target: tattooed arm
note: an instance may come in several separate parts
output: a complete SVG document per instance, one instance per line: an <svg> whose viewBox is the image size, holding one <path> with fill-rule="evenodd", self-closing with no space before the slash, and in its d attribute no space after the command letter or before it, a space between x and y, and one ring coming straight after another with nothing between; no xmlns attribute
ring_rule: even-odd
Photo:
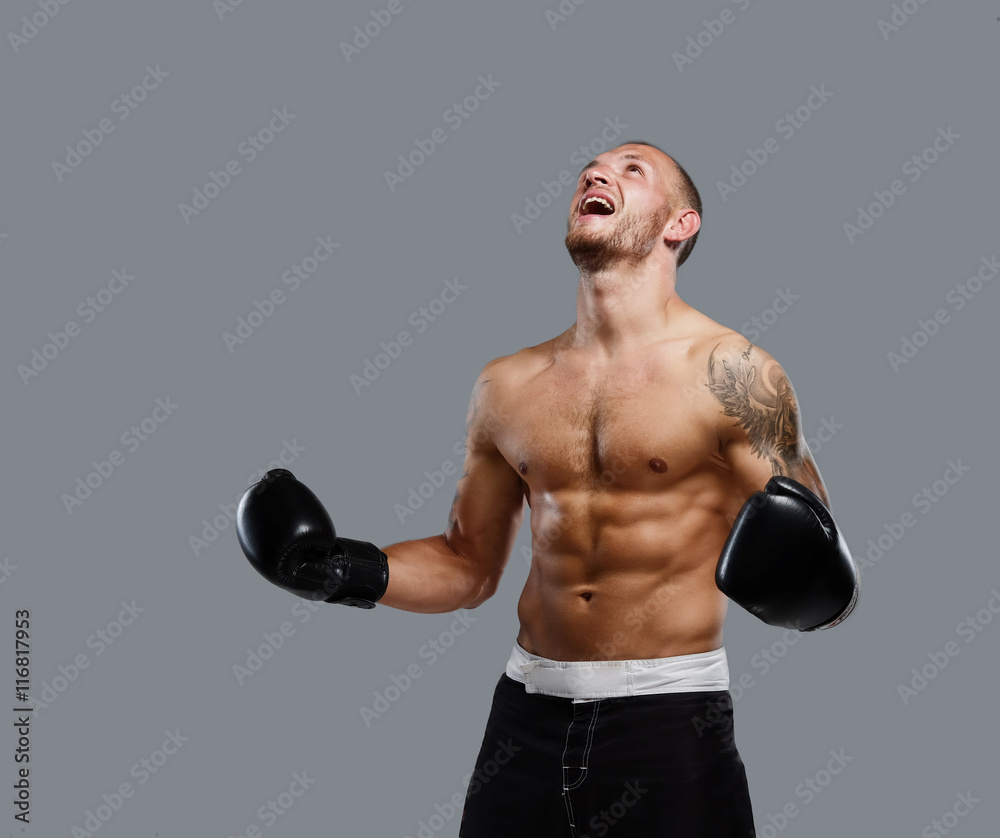
<svg viewBox="0 0 1000 838"><path fill-rule="evenodd" d="M848 547L830 513L827 493L800 429L800 414L794 392L783 369L770 355L747 341L721 340L710 353L707 385L720 406L720 455L731 470L742 499L766 488L753 502L745 502L735 520L716 566L716 583L723 593L767 624L806 631L836 626L854 610L859 590L857 570Z"/></svg>
<svg viewBox="0 0 1000 838"><path fill-rule="evenodd" d="M708 358L707 387L719 405L719 453L731 470L743 498L763 488L772 475L791 477L814 492L829 508L829 501L824 484L801 431L799 406L789 379L777 361L764 350L737 336L716 343Z"/></svg>

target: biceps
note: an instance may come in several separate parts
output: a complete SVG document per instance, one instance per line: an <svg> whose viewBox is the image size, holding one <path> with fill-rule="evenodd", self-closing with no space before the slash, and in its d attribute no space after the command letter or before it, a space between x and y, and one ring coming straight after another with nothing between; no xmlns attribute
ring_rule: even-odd
<svg viewBox="0 0 1000 838"><path fill-rule="evenodd" d="M790 463L787 475L815 493L829 509L830 505L828 496L817 466L803 438L800 436L801 457Z"/></svg>
<svg viewBox="0 0 1000 838"><path fill-rule="evenodd" d="M744 497L763 488L771 476L781 475L797 480L826 501L826 494L817 468L801 432L799 405L790 381L781 366L769 354L752 345L744 351L714 354L709 359L708 385L728 422L720 430L724 456L733 470Z"/></svg>
<svg viewBox="0 0 1000 838"><path fill-rule="evenodd" d="M827 493L818 469L804 438L799 435L783 447L781 457L767 457L749 438L731 443L726 452L726 459L732 470L744 499L754 492L763 490L768 480L775 475L790 477L815 493L829 507Z"/></svg>
<svg viewBox="0 0 1000 838"><path fill-rule="evenodd" d="M491 446L468 451L452 505L445 537L456 552L482 566L485 574L498 576L507 560L523 518L523 487L519 476L496 449Z"/></svg>

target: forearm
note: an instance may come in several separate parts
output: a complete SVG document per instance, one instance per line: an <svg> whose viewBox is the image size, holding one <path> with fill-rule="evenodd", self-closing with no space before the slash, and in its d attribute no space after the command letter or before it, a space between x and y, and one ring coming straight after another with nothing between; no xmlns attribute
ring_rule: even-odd
<svg viewBox="0 0 1000 838"><path fill-rule="evenodd" d="M380 549L388 556L389 573L388 586L378 604L408 611L422 613L446 613L465 607L474 607L485 600L486 581L470 560L461 556L453 550L442 534L426 538L401 542Z"/></svg>

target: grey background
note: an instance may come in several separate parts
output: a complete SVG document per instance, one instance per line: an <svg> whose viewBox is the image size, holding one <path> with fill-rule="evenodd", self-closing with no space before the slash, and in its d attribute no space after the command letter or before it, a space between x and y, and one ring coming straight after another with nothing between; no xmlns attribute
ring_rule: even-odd
<svg viewBox="0 0 1000 838"><path fill-rule="evenodd" d="M963 836L990 836L997 818L996 619L966 644L956 626L986 607L1000 579L995 559L995 282L957 312L945 296L997 251L997 7L986 2L928 2L886 40L877 26L893 12L890 3L801 4L783 0L722 4L584 3L554 27L541 4L402 0L402 12L348 62L340 47L386 3L245 2L220 16L210 3L71 2L16 51L9 38L40 5L16 0L0 12L3 145L0 269L3 274L4 440L3 537L4 697L13 702L14 610L30 609L33 698L83 652L90 665L32 720L30 827L13 820L14 726L2 725L3 835L68 835L124 781L136 791L101 829L101 836L240 835L253 823L266 835L412 835L463 786L481 742L491 696L517 631L515 604L526 574L527 517L497 596L472 613L476 621L433 666L418 651L452 624L453 616L325 607L302 624L292 595L267 585L245 563L231 525L197 554L190 541L292 440L305 449L290 467L326 504L343 534L384 544L443 531L456 475L401 525L393 507L455 453L473 380L486 361L549 338L573 323L576 275L562 245L568 202L565 193L519 233L510 218L562 171L615 117L628 126L624 136L657 142L689 169L705 200L703 233L677 288L689 303L737 331L771 306L779 287L799 296L755 341L780 360L796 388L808 437L827 419L843 428L815 451L838 520L857 558L907 510L918 523L864 572L862 603L849 621L831 632L801 636L766 673L759 656L783 635L732 606L725 631L732 678L754 679L735 704L737 742L747 766L759 835L917 834L968 790L982 800L955 830ZM341 247L233 353L222 340L326 234ZM348 380L404 328L415 341L360 395ZM188 225L177 208L234 158L243 171ZM393 192L382 174L440 126L448 139ZM853 244L842 228L898 177L907 191ZM716 185L771 135L780 150L727 201ZM359 711L413 662L424 674L369 728ZM906 705L896 688L952 640L962 652ZM116 447L126 460L70 515L62 498ZM61 182L51 166L106 116L116 128ZM896 373L886 356L943 307L951 319ZM287 620L296 631L242 686L232 669ZM72 319L83 331L26 385L18 370ZM143 786L129 772L171 729L189 738ZM682 72L672 57L727 7L736 19ZM406 319L439 294L446 278L468 287L422 335ZM296 770L317 781L271 828L256 813L287 788ZM119 438L167 396L179 406L133 454ZM912 500L957 458L972 469L923 515ZM900 171L948 126L961 137L913 184ZM170 73L124 121L110 103L144 78L146 64ZM88 325L75 312L122 268L136 278ZM266 125L274 107L296 116L250 164L237 146ZM455 130L443 114L489 74L501 85ZM812 84L834 95L788 140L774 124L806 101ZM101 655L86 641L132 600L144 610ZM825 766L832 748L853 759L809 804L794 789ZM799 813L779 831L768 818L790 802ZM457 835L458 813L436 834Z"/></svg>

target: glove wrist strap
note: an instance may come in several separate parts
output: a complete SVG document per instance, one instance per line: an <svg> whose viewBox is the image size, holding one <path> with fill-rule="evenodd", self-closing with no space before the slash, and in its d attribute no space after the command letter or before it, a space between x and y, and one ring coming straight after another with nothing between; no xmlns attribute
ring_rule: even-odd
<svg viewBox="0 0 1000 838"><path fill-rule="evenodd" d="M860 590L859 585L856 584L853 591L852 597L843 610L837 615L829 621L821 625L811 628L806 631L823 630L833 628L844 620L855 608L859 595Z"/></svg>
<svg viewBox="0 0 1000 838"><path fill-rule="evenodd" d="M335 603L368 609L374 608L376 603L385 593L388 583L388 560L386 555L372 543L344 538L337 538L338 555L334 559L341 564L344 576L344 582L337 592L324 601L328 603Z"/></svg>

